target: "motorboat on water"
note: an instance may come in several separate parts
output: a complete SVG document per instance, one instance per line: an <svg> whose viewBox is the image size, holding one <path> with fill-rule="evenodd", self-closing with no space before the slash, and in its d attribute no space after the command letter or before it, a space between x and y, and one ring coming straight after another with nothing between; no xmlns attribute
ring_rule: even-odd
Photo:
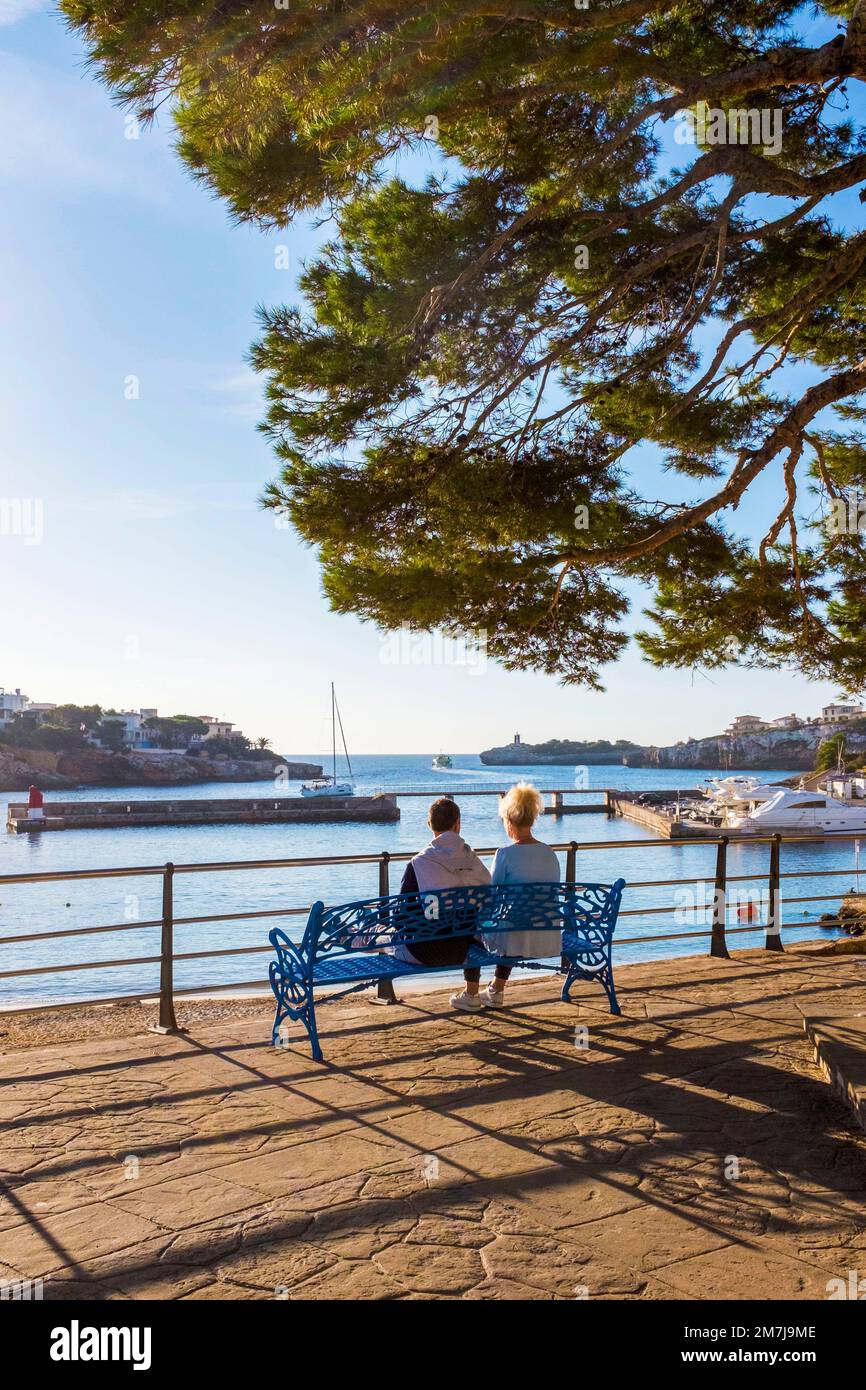
<svg viewBox="0 0 866 1390"><path fill-rule="evenodd" d="M441 753L435 756L430 767L435 771L442 770L448 770L452 769L452 760L450 756L444 753Z"/></svg>
<svg viewBox="0 0 866 1390"><path fill-rule="evenodd" d="M341 719L336 699L334 684L331 684L332 762L332 775L316 779L301 785L301 797L352 797L355 793L354 780ZM343 750L349 774L347 779L337 781L336 729L339 724Z"/></svg>
<svg viewBox="0 0 866 1390"><path fill-rule="evenodd" d="M779 787L771 798L744 813L728 808L723 819L723 827L738 833L771 834L787 832L799 833L866 832L866 804L841 801L823 793Z"/></svg>

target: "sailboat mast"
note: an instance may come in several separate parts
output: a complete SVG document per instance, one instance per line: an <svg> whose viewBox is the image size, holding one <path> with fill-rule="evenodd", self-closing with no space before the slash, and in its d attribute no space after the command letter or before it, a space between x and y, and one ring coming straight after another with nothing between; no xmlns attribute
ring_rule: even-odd
<svg viewBox="0 0 866 1390"><path fill-rule="evenodd" d="M336 729L335 706L335 698L334 683L331 681L332 713L332 751L333 773L333 782L336 786Z"/></svg>
<svg viewBox="0 0 866 1390"><path fill-rule="evenodd" d="M341 739L345 757L349 773L350 780L353 780L354 776L349 756L339 708L335 700L336 717L338 721L341 735Z"/></svg>

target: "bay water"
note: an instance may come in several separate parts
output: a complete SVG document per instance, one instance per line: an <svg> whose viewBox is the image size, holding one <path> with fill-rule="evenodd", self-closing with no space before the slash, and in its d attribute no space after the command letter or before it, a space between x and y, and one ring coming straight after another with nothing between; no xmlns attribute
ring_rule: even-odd
<svg viewBox="0 0 866 1390"><path fill-rule="evenodd" d="M401 820L394 824L344 824L175 826L12 834L0 831L0 875L152 865L415 852L431 839L425 822L430 799L463 788L503 790L522 779L542 789L599 788L684 790L728 773L601 765L578 770L568 766L485 768L475 754L453 755L449 771L433 771L432 754L360 755L352 759L358 793L423 790L430 796L400 799ZM160 917L162 882L157 876L0 885L0 1009L157 990L158 963L108 968L102 961L159 955L159 928L137 925ZM628 821L593 813L543 817L536 834L554 845L578 841L577 876L581 881L609 883L619 876L627 880L614 959L622 962L707 952L707 938L659 939L707 927L714 878L715 846L700 844L651 846L652 833ZM243 947L256 948L246 955L176 961L177 988L259 982L267 989L268 931L277 924L295 938L302 934L309 905L318 898L331 905L377 894L377 864L176 874L174 911L177 918L238 912L265 913L248 921L177 925L174 949L178 954ZM783 938L792 942L839 933L815 925L822 912L832 912L847 889L866 886L866 870L859 883L854 847L848 842L783 846ZM272 793L270 782L206 783L183 787L89 788L53 794L62 800L173 800L218 797L265 798ZM750 898L765 917L769 846L740 844L729 849L727 874L745 878L733 886L728 925L742 927ZM496 814L497 798L465 798L461 804L463 836L476 848L496 847L507 842ZM43 932L86 928L122 924L123 931L26 942L20 938ZM94 961L88 969L4 979L1 972ZM756 930L730 937L731 947L761 946L764 934ZM656 879L686 879L682 887L635 886ZM298 782L273 787L274 795L298 795ZM391 866L391 892L398 892L403 863ZM329 765L327 755L303 753L290 757ZM304 909L300 915L278 918L266 914L282 908ZM765 774L769 782L797 774L781 771ZM814 878L816 870L842 870L838 876ZM795 902L817 894L831 895L823 902ZM27 799L24 790L7 794L6 801ZM634 842L626 847L604 848L623 839Z"/></svg>

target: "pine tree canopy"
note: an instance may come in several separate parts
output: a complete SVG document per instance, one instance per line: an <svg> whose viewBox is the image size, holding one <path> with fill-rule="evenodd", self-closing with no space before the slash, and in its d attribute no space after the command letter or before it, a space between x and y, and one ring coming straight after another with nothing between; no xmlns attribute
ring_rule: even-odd
<svg viewBox="0 0 866 1390"><path fill-rule="evenodd" d="M333 231L300 278L305 307L266 308L251 360L267 380L267 432L282 470L265 495L318 551L329 603L380 625L485 634L488 651L508 667L540 669L591 686L627 643L629 601L648 594L642 651L654 665L793 667L855 691L865 683L866 416L866 127L856 118L866 76L866 0L801 7L785 0L731 0L724 5L633 0L226 0L63 0L63 8L116 97L147 120L164 106L176 119L181 159L241 219L269 228L324 211Z"/></svg>

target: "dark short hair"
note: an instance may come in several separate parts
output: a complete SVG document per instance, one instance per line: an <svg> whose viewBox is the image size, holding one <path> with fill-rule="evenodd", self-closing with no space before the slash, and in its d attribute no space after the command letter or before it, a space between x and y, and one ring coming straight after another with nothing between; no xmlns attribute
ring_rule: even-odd
<svg viewBox="0 0 866 1390"><path fill-rule="evenodd" d="M454 829L460 819L460 808L450 797L442 797L431 804L429 812L429 822L432 829L435 833L440 833Z"/></svg>

